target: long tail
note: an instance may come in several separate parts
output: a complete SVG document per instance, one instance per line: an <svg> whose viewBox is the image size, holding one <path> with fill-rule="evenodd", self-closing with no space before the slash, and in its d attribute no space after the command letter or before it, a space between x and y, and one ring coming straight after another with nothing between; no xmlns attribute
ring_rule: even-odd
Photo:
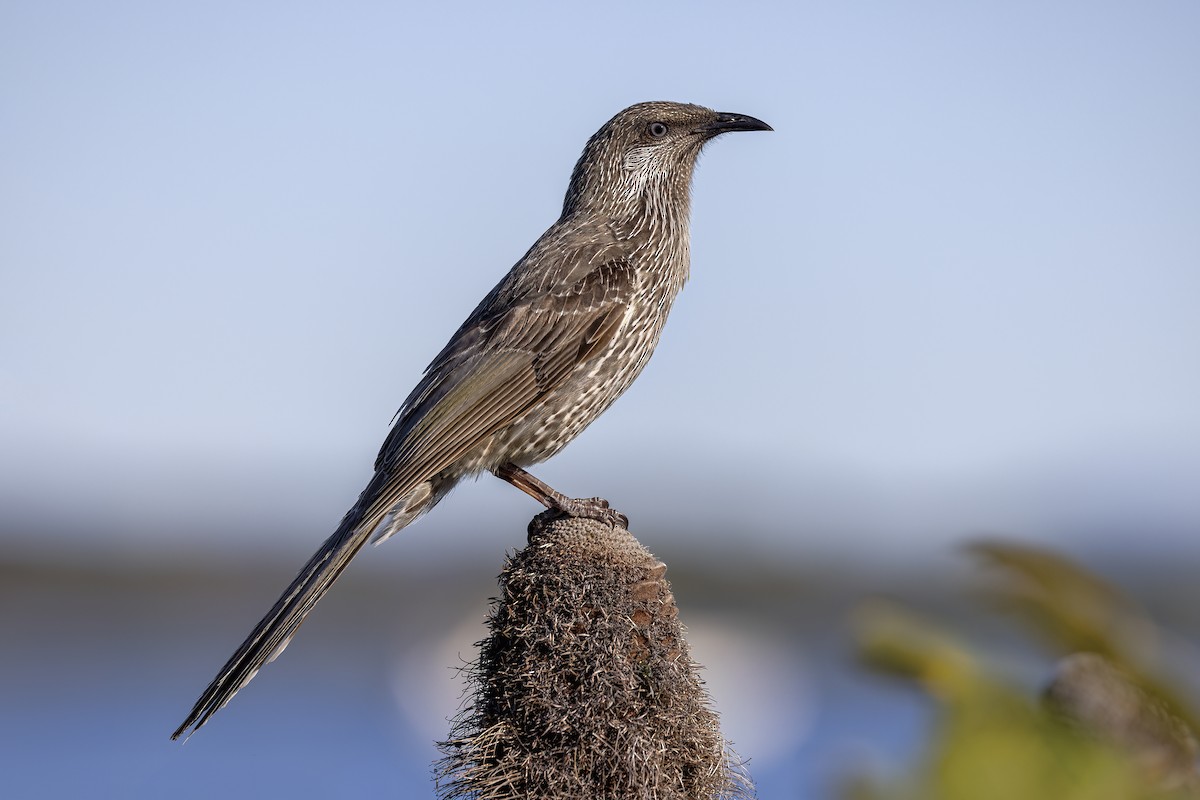
<svg viewBox="0 0 1200 800"><path fill-rule="evenodd" d="M171 736L174 741L190 729L197 730L214 714L227 704L232 697L252 680L260 668L281 653L306 617L368 540L375 526L366 516L373 501L387 483L387 477L382 471L377 473L360 497L359 501L345 516L337 529L312 557L267 614L227 662L200 697L188 717Z"/></svg>

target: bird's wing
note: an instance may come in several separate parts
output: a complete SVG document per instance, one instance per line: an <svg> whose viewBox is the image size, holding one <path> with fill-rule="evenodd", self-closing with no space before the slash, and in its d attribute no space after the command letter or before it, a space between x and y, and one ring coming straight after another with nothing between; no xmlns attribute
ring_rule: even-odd
<svg viewBox="0 0 1200 800"><path fill-rule="evenodd" d="M602 350L622 324L635 288L636 274L625 260L610 260L596 266L570 286L529 296L492 314L479 315L473 325L464 326L429 369L423 381L412 394L382 448L375 467L391 475L390 485L400 488L441 471L496 432L520 418L545 395L562 384L575 368ZM373 505L368 518L383 514L400 498L385 490Z"/></svg>

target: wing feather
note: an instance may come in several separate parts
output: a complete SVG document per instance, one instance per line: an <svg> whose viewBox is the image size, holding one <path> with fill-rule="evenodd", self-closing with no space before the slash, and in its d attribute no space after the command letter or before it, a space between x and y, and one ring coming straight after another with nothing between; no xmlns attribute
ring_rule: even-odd
<svg viewBox="0 0 1200 800"><path fill-rule="evenodd" d="M453 341L433 365L406 405L380 453L378 465L392 472L394 486L401 487L444 469L499 430L523 416L541 397L559 387L575 368L599 353L620 327L635 287L636 276L625 261L610 261L599 265L564 290L539 294L461 330L456 337L467 345L456 349ZM391 493L385 490L372 506L383 514L390 507Z"/></svg>

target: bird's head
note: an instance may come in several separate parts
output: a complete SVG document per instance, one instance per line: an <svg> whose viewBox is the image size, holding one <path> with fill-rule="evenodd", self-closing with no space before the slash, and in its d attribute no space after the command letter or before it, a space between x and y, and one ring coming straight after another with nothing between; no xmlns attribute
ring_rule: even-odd
<svg viewBox="0 0 1200 800"><path fill-rule="evenodd" d="M648 204L664 203L686 212L691 179L696 160L705 143L721 134L736 131L771 131L771 127L760 120L743 114L720 112L696 105L670 102L645 102L628 107L613 117L591 137L575 167L564 204L563 216L582 211L621 214L645 210Z"/></svg>

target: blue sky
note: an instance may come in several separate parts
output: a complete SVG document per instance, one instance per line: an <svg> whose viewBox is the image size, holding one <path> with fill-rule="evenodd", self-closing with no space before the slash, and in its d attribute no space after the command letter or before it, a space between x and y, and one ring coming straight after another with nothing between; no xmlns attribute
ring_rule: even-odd
<svg viewBox="0 0 1200 800"><path fill-rule="evenodd" d="M0 505L8 510L9 547L74 547L114 553L315 545L360 489L392 413L463 316L556 217L571 167L588 135L620 108L643 99L677 99L761 117L777 132L726 137L709 148L696 175L692 275L653 362L627 397L539 474L569 494L606 494L643 529L741 525L762 549L941 547L981 527L1050 540L1107 535L1116 546L1182 548L1200 521L1200 48L1200 10L1193 3L530 4L64 3L5 3L0 18ZM486 479L460 490L421 525L433 532L488 517L519 532L534 508L513 490Z"/></svg>

